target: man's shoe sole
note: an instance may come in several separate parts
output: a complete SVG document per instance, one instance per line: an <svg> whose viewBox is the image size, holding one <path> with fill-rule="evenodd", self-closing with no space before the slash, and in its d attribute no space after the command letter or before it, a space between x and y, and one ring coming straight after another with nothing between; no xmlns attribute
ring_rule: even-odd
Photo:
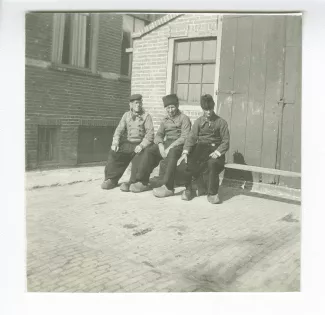
<svg viewBox="0 0 325 315"><path fill-rule="evenodd" d="M158 198L161 198L170 197L174 195L174 193L169 194L165 195L160 195L159 193L155 192L155 188L153 191L153 195Z"/></svg>
<svg viewBox="0 0 325 315"><path fill-rule="evenodd" d="M134 189L131 184L129 191L135 193L139 193L144 192L150 190L150 187L147 187L143 190Z"/></svg>
<svg viewBox="0 0 325 315"><path fill-rule="evenodd" d="M104 182L101 184L101 188L104 190L110 190L116 187L118 185L111 184L110 183L108 187L106 182Z"/></svg>
<svg viewBox="0 0 325 315"><path fill-rule="evenodd" d="M124 188L123 183L120 187L120 190L123 192L130 192L130 188L129 190L130 186Z"/></svg>
<svg viewBox="0 0 325 315"><path fill-rule="evenodd" d="M207 197L208 202L210 202L212 204L220 204L221 202L221 200L220 199L216 201L209 200Z"/></svg>

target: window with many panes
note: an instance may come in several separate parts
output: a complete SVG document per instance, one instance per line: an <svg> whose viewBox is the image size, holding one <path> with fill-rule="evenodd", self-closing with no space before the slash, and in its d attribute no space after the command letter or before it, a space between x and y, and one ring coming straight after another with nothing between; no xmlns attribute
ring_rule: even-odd
<svg viewBox="0 0 325 315"><path fill-rule="evenodd" d="M215 66L216 64L216 52L217 40L209 38L210 39L199 39L175 41L174 61L173 78L173 92L177 94L180 100L180 104L199 105L200 101L200 96L204 94L210 94L214 97Z"/></svg>
<svg viewBox="0 0 325 315"><path fill-rule="evenodd" d="M132 38L131 36L133 32L136 32L145 27L150 22L137 18L136 18L130 15L123 15L123 30L122 43L121 62L121 66L120 73L123 75L130 76L131 74L132 62L132 54L126 52L126 49L132 47Z"/></svg>
<svg viewBox="0 0 325 315"><path fill-rule="evenodd" d="M47 126L39 126L38 129L38 158L39 162L46 162L57 161L58 159L58 143L59 145L58 136L58 129L57 127Z"/></svg>
<svg viewBox="0 0 325 315"><path fill-rule="evenodd" d="M87 13L56 13L54 16L53 44L52 57L53 61L59 64L70 65L81 68L90 68L91 60L93 25L93 19L91 14Z"/></svg>

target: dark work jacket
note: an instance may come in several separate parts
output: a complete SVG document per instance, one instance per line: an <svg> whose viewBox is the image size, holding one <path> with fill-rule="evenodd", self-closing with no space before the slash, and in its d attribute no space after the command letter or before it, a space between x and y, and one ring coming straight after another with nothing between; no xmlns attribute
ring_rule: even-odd
<svg viewBox="0 0 325 315"><path fill-rule="evenodd" d="M217 151L222 155L223 155L228 151L229 147L230 137L227 122L222 118L215 114L209 120L203 116L199 117L194 123L192 129L189 134L185 142L183 149L185 151L191 152L191 150L197 142L204 143L214 145Z"/></svg>

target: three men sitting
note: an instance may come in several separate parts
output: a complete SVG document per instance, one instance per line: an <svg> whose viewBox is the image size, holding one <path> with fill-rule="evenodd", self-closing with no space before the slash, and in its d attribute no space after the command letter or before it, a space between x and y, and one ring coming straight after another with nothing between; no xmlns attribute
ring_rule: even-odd
<svg viewBox="0 0 325 315"><path fill-rule="evenodd" d="M227 122L214 113L215 104L212 96L208 94L201 97L200 103L204 114L194 122L192 129L189 117L179 111L179 98L174 94L163 96L163 103L167 113L162 121L155 137L151 116L142 109L142 96L138 94L130 97L130 104L131 110L123 115L122 119L114 134L113 141L105 171L105 180L102 185L102 189L110 189L115 187L132 159L130 181L121 185L121 190L138 193L149 190L149 179L152 172L159 164L161 160L165 158L166 168L160 187L153 189L153 194L157 197L166 197L174 195L174 184L177 165L179 165L178 170L183 176L185 183L185 190L182 195L182 200L191 200L194 196L192 181L200 178L205 170L208 174L207 187L207 198L209 202L215 204L221 202L218 195L219 183L219 175L224 168L225 160L225 154L229 148L229 132ZM127 140L121 141L121 132L127 132ZM204 181L200 181L203 186Z"/></svg>

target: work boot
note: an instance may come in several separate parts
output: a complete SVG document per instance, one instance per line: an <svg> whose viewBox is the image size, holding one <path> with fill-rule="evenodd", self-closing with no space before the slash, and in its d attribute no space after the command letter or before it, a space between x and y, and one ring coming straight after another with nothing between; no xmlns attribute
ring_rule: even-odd
<svg viewBox="0 0 325 315"><path fill-rule="evenodd" d="M156 188L160 187L163 183L162 182L162 178L158 176L154 176L156 177L150 178L150 185L152 188Z"/></svg>
<svg viewBox="0 0 325 315"><path fill-rule="evenodd" d="M221 202L219 197L217 193L216 195L208 195L207 198L208 201L213 204L220 204Z"/></svg>
<svg viewBox="0 0 325 315"><path fill-rule="evenodd" d="M193 198L193 194L192 189L187 189L182 193L181 198L182 200L189 201Z"/></svg>
<svg viewBox="0 0 325 315"><path fill-rule="evenodd" d="M149 185L145 185L140 182L135 183L131 184L129 190L134 193L138 193L146 191L150 189Z"/></svg>
<svg viewBox="0 0 325 315"><path fill-rule="evenodd" d="M129 187L130 189L130 183L126 182L124 183L122 183L120 187L120 190L124 192L128 192L130 191Z"/></svg>
<svg viewBox="0 0 325 315"><path fill-rule="evenodd" d="M164 184L163 186L153 189L153 192L154 196L159 197L157 198L162 198L172 196L174 195L174 190L169 190Z"/></svg>
<svg viewBox="0 0 325 315"><path fill-rule="evenodd" d="M115 188L117 185L117 183L111 179L107 179L109 180L105 180L101 185L101 188L107 190L109 190Z"/></svg>

